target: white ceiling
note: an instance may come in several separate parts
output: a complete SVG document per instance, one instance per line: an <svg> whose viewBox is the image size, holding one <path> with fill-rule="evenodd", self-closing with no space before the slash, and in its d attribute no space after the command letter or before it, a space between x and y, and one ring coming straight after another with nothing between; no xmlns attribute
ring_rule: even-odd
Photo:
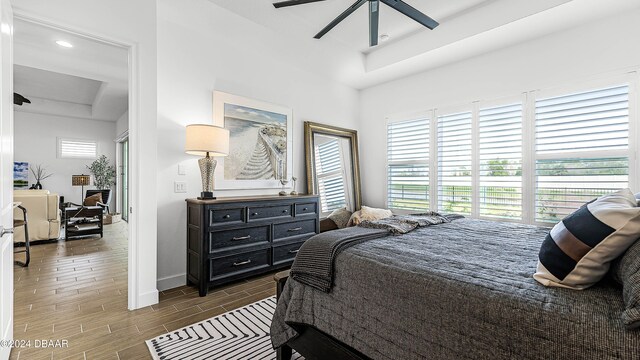
<svg viewBox="0 0 640 360"><path fill-rule="evenodd" d="M332 78L355 88L361 89L516 44L593 21L640 6L640 0L619 0L613 1L589 0L404 0L409 4L440 22L440 27L430 30L381 3L380 32L391 36L388 40L373 48L368 48L368 18L366 5L350 16L320 40L313 39L314 35L356 0L330 0L290 7L275 9L272 4L280 0L208 0L272 32L282 41L286 39L292 48L291 53L299 53L298 58L290 57L299 66Z"/></svg>
<svg viewBox="0 0 640 360"><path fill-rule="evenodd" d="M14 22L14 91L28 98L33 103L15 107L16 111L98 120L116 121L128 110L128 51L123 48L16 18ZM65 48L56 44L56 40L63 40L72 44L73 48Z"/></svg>

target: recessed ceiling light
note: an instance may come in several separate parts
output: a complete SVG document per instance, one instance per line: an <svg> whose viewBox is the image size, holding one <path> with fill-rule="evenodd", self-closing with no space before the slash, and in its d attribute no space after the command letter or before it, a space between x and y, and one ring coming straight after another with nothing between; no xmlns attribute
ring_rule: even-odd
<svg viewBox="0 0 640 360"><path fill-rule="evenodd" d="M56 44L62 47L68 48L72 48L73 46L72 44L66 41L62 40L58 40L57 39Z"/></svg>
<svg viewBox="0 0 640 360"><path fill-rule="evenodd" d="M390 36L391 35L385 34L381 34L379 37L380 41L385 41L389 40Z"/></svg>

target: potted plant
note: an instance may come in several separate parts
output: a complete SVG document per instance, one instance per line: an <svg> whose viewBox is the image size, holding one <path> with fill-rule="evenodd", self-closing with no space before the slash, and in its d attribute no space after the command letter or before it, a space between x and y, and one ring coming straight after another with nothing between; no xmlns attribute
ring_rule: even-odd
<svg viewBox="0 0 640 360"><path fill-rule="evenodd" d="M47 173L45 168L40 165L36 165L34 170L33 166L31 169L32 175L33 173L35 180L36 178L36 183L33 187L36 189L42 189L42 186L41 181L46 179L52 176L54 174L49 174Z"/></svg>
<svg viewBox="0 0 640 360"><path fill-rule="evenodd" d="M108 158L104 155L102 155L87 167L93 176L93 182L97 190L99 190L108 196L103 196L103 202L108 204L111 196L111 187L115 185L116 173L115 166L110 164Z"/></svg>

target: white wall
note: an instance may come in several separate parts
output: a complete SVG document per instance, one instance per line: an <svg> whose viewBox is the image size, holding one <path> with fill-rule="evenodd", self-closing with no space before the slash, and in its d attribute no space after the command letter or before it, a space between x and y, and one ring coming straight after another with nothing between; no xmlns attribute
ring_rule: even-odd
<svg viewBox="0 0 640 360"><path fill-rule="evenodd" d="M69 29L120 42L135 45L135 58L131 65L137 73L137 77L132 81L140 98L130 104L129 112L137 121L132 128L132 150L139 154L132 158L132 171L136 174L138 181L131 184L134 193L131 199L137 226L132 229L138 242L129 248L136 260L129 259L129 271L136 276L135 287L128 289L130 306L137 308L158 302L158 292L156 287L157 219L156 185L157 169L157 81L156 0L111 0L107 1L91 0L63 0L53 1L31 0L13 0L12 5L16 14L54 23Z"/></svg>
<svg viewBox="0 0 640 360"><path fill-rule="evenodd" d="M281 105L293 108L293 138L294 172L298 179L298 191L305 191L305 179L303 137L303 121L313 121L356 129L358 116L358 93L354 90L296 66L294 61L283 58L274 45L278 40L278 34L205 0L158 0L158 13L158 150L158 288L163 289L185 284L186 220L185 198L197 197L202 189L196 157L184 154L184 128L188 123L212 123L212 91L218 90ZM264 194L277 194L278 189L249 191L216 191L217 196ZM173 193L173 181L187 181L188 193ZM178 164L184 164L187 170L187 176L178 176Z"/></svg>
<svg viewBox="0 0 640 360"><path fill-rule="evenodd" d="M120 136L124 133L129 130L129 112L127 111L117 120L116 125L116 137Z"/></svg>
<svg viewBox="0 0 640 360"><path fill-rule="evenodd" d="M590 78L605 78L614 73L622 73L640 67L640 47L634 45L634 34L640 34L640 10L582 26L429 71L364 90L361 94L360 117L361 173L364 205L384 207L386 186L385 152L386 134L386 116L449 106L467 104L479 100L491 100L509 96L515 96L528 91L579 83Z"/></svg>
<svg viewBox="0 0 640 360"><path fill-rule="evenodd" d="M96 140L98 144L98 154L107 156L111 163L115 165L115 153L116 147L114 141L116 126L115 122L70 118L21 112L15 111L14 116L14 160L28 162L31 168L40 165L53 175L42 182L43 188L65 197L65 201L79 203L84 199L81 188L72 186L70 177L75 174L91 174L87 168L94 160L82 159L65 159L57 157L57 138L62 138ZM30 171L29 184L34 184L35 180ZM95 188L90 186L84 190Z"/></svg>

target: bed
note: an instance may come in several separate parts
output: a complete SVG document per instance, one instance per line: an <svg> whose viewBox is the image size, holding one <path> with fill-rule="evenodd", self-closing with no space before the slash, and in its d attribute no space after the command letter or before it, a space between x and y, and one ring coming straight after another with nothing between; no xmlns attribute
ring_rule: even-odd
<svg viewBox="0 0 640 360"><path fill-rule="evenodd" d="M405 235L388 235L347 248L335 258L334 285L328 294L290 278L283 284L271 328L272 344L276 347L280 358L288 358L292 348L309 359L640 359L640 331L627 331L619 317L624 308L620 287L611 281L604 280L588 290L582 291L545 287L533 280L540 245L549 229L534 226L469 219L460 219L448 223L417 229Z"/></svg>

